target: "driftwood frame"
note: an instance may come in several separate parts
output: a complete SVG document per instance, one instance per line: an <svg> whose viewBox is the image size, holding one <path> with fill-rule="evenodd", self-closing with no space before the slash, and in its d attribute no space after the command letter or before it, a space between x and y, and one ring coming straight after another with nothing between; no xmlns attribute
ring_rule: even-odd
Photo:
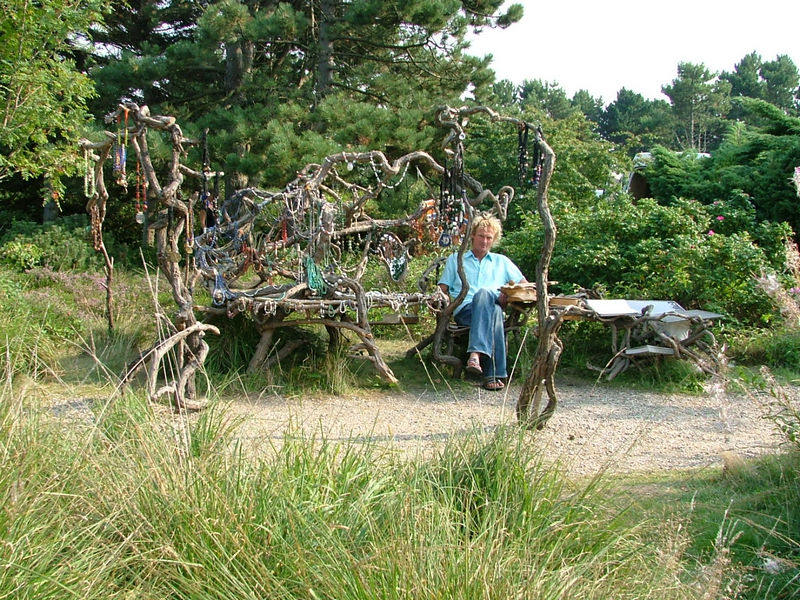
<svg viewBox="0 0 800 600"><path fill-rule="evenodd" d="M463 171L465 129L471 117L480 114L494 122L527 128L532 126L517 118L505 117L486 107L440 107L435 122L444 129L444 165L424 151L414 151L392 161L381 151L339 152L303 168L294 180L278 191L249 188L237 191L221 204L216 223L195 235L199 186L205 191L208 181L223 174L211 171L208 162L195 169L185 164L188 148L201 145L201 140L187 138L173 116L151 116L148 107L124 100L106 118L107 124L124 122L124 129L106 133L103 141L80 140L91 166L92 192L86 207L91 216L95 247L106 259L108 327L113 327L112 293L113 261L103 243L102 228L109 196L103 169L124 141L133 149L147 208L143 216L145 230L155 246L159 268L169 283L177 310L170 322L170 334L141 355L124 376L129 380L141 367L147 369L148 393L153 400L167 394L180 409L197 406L195 375L209 353L205 333L220 333L214 325L198 321L198 315L233 315L250 312L261 336L250 363L250 370L262 369L277 328L316 324L326 327L332 347L339 344L341 329L355 333L360 340L352 349L364 351L382 378L393 383L397 380L381 355L367 316L372 308L429 307L438 315L433 340L434 358L455 367L461 359L441 353L441 341L450 316L468 291L461 260L469 244L473 214L483 206L503 221L516 191L508 185L493 193ZM327 268L325 257L341 250L341 240L362 233L377 246L384 261L408 256L408 246L394 233L419 221L436 198L428 198L415 212L393 219L374 219L367 214L367 206L411 168L451 178L450 202L460 202L463 218L452 233L458 244L459 273L464 283L461 295L450 303L443 302L435 287L426 289L429 268L418 291L397 295L362 288L363 264L353 273ZM536 127L536 148L543 157L544 170L537 189L537 203L546 228L546 241L536 276L539 292L537 362L518 405L519 421L528 423L540 397L539 382L543 382L551 398L544 420L556 406L553 377L560 353L557 332L561 317L547 306L547 272L556 232L545 201L555 156ZM157 170L151 158L147 136L150 131L160 132L168 141L171 156L165 168ZM156 383L162 359L173 349L177 360L177 377L159 388ZM371 165L376 180L370 185L347 178L354 165ZM207 288L213 301L199 306L194 293L199 286ZM126 184L124 172L115 174L122 185ZM252 277L245 285L243 276L248 271ZM196 188L188 195L183 188Z"/></svg>

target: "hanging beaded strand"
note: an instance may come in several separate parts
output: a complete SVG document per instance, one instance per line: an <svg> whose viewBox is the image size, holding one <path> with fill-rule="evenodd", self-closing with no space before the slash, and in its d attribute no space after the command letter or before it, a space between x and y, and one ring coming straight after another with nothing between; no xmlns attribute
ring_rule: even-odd
<svg viewBox="0 0 800 600"><path fill-rule="evenodd" d="M194 207L196 195L193 193L190 197L187 204L187 209L185 229L185 251L189 254L193 253L194 235Z"/></svg>
<svg viewBox="0 0 800 600"><path fill-rule="evenodd" d="M543 133L541 127L537 127L536 141L534 145L534 150L532 162L534 166L534 171L531 177L531 182L534 187L538 187L539 182L542 174L544 161L544 154L542 151L540 141L543 137Z"/></svg>
<svg viewBox="0 0 800 600"><path fill-rule="evenodd" d="M442 183L439 208L438 212L441 225L441 231L438 241L439 246L444 248L460 242L460 237L465 221L464 203L466 202L466 187L464 181L464 174L462 156L462 148L459 143L451 165L448 169L446 162Z"/></svg>
<svg viewBox="0 0 800 600"><path fill-rule="evenodd" d="M91 150L88 148L84 148L84 166L85 170L84 175L84 195L88 198L94 197L96 190L96 183L94 165L92 160L90 160L91 154Z"/></svg>
<svg viewBox="0 0 800 600"><path fill-rule="evenodd" d="M136 223L141 224L145 223L145 214L147 210L147 200L146 196L147 184L143 177L143 175L140 161L137 160L136 167L136 177L135 200L136 215L135 216Z"/></svg>
<svg viewBox="0 0 800 600"><path fill-rule="evenodd" d="M521 187L525 187L528 183L527 179L528 171L528 147L529 127L528 123L523 123L518 130L518 182Z"/></svg>
<svg viewBox="0 0 800 600"><path fill-rule="evenodd" d="M126 170L128 135L128 124L129 108L123 108L121 112L117 114L117 129L114 152L114 158L113 169L116 183L124 188L127 188L127 175Z"/></svg>

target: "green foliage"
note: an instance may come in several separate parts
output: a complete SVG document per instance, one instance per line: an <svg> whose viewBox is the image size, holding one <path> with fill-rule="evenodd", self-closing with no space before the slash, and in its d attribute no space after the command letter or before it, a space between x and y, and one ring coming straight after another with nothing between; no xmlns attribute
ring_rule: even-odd
<svg viewBox="0 0 800 600"><path fill-rule="evenodd" d="M130 394L78 408L98 424L88 428L28 401L10 385L0 389L0 431L5 443L0 459L0 497L6 510L0 514L0 559L6 567L0 574L0 594L10 596L22 589L36 589L36 598L241 597L308 597L352 599L396 596L399 588L416 597L513 597L524 589L533 597L650 597L693 598L698 585L708 586L703 562L687 559L677 548L680 537L662 527L658 518L625 519L627 507L597 479L569 483L519 431L473 432L453 439L437 457L402 461L376 445L352 440L340 443L287 430L280 444L251 455L242 445L245 424L229 419L223 406L211 406L197 419L175 418L165 427L165 414ZM735 574L727 570L718 576L725 580Z"/></svg>
<svg viewBox="0 0 800 600"><path fill-rule="evenodd" d="M541 125L547 141L557 156L557 167L554 172L548 194L552 203L569 202L577 207L591 206L597 195L597 190L612 191L617 184L612 173L629 171L629 163L626 157L611 151L611 145L599 137L584 114L575 109L566 119L554 120L539 109L529 109L518 116L530 123ZM470 122L465 143L465 170L485 186L495 192L505 185L515 186L516 193L504 227L508 232L517 229L522 223L523 215L536 213L536 189L528 182L519 182L518 159L518 137L516 128L489 123L477 116ZM532 141L529 141L528 154L532 151ZM535 271L526 271L531 278ZM482 209L490 208L487 203Z"/></svg>
<svg viewBox="0 0 800 600"><path fill-rule="evenodd" d="M205 365L208 372L213 375L222 375L228 373L243 373L247 367L253 351L258 342L260 337L252 319L245 315L241 315L234 319L221 319L214 324L220 328L221 335L208 336L206 340L210 349Z"/></svg>
<svg viewBox="0 0 800 600"><path fill-rule="evenodd" d="M800 77L797 67L787 55L778 55L774 61L763 61L759 54L752 52L744 57L740 62L736 64L733 72L723 72L719 78L731 83L731 95L765 100L787 112L796 115L800 104L798 100ZM741 118L743 112L735 106L728 118Z"/></svg>
<svg viewBox="0 0 800 600"><path fill-rule="evenodd" d="M0 270L0 329L5 334L2 339L5 349L0 356L0 366L28 373L36 378L67 377L73 382L107 376L106 368L118 374L143 345L151 343L155 336L152 301L142 290L145 286L140 275L117 271L113 282L115 318L115 330L108 333L105 301L104 278L101 274L70 271L57 271L44 267L36 267L23 274L3 266Z"/></svg>
<svg viewBox="0 0 800 600"><path fill-rule="evenodd" d="M15 239L4 244L0 250L0 259L11 267L21 271L28 269L41 264L45 252L40 248L32 243Z"/></svg>
<svg viewBox="0 0 800 600"><path fill-rule="evenodd" d="M727 543L726 559L747 575L740 579L736 597L748 600L760 600L766 598L795 598L800 592L796 551L800 535L800 455L795 451L782 456L768 456L754 460L747 460L728 454L721 477L717 471L699 473L686 480L685 475L670 476L671 483L659 497L660 511L665 514L691 515L687 525L692 540L687 552L692 556L707 556L718 551L720 542Z"/></svg>
<svg viewBox="0 0 800 600"><path fill-rule="evenodd" d="M760 370L767 384L770 399L767 403L767 408L765 417L772 421L780 434L795 452L800 452L800 407L791 389L779 383L767 367L762 366ZM794 330L794 366L800 359L800 331ZM800 527L798 527L798 533L800 533Z"/></svg>
<svg viewBox="0 0 800 600"><path fill-rule="evenodd" d="M3 276L0 280L0 329L3 333L0 357L0 372L13 377L20 373L29 374L35 377L50 373L57 364L58 350L58 342L50 334L55 330L61 329L64 324L58 317L39 304L30 307L26 302L30 302L31 297L29 291L20 281L16 280L13 273L3 272Z"/></svg>
<svg viewBox="0 0 800 600"><path fill-rule="evenodd" d="M773 106L763 101L741 98L737 102L758 125L737 124L729 126L722 143L710 158L699 158L692 152L677 154L663 147L652 148L654 161L643 171L654 196L661 204L667 204L675 198L691 198L705 204L738 198L746 199L755 211L755 221L748 230L756 236L755 224L767 221L774 223L787 222L794 232L800 227L800 212L798 208L797 193L791 182L795 167L800 165L800 119L788 116Z"/></svg>
<svg viewBox="0 0 800 600"><path fill-rule="evenodd" d="M571 292L576 288L601 288L607 297L675 300L687 308L702 308L719 311L737 322L764 325L772 318L771 304L763 292L757 290L752 275L768 268L783 269L783 264L771 264L769 258L746 231L730 229L728 234L716 232L715 223L724 224L726 219L717 221L718 213L727 210L732 222L739 220L746 223L747 210L717 206L713 212L697 202L680 200L672 206L663 206L650 199L643 199L634 204L627 197L601 198L588 210L578 210L562 202L552 207L559 231L550 270L550 278L559 282L556 291ZM539 254L530 250L540 248L543 233L537 218L529 218L521 229L505 236L503 247L526 273L534 273ZM779 245L782 240L771 240L771 248Z"/></svg>
<svg viewBox="0 0 800 600"><path fill-rule="evenodd" d="M522 17L520 4L502 8L499 0L463 3L442 0L377 2L332 0L321 7L298 3L280 3L260 8L230 1L208 4L199 15L184 6L158 5L149 21L126 6L116 7L108 29L98 37L121 51L121 61L103 61L104 45L97 60L103 65L94 71L102 99L97 112L126 96L148 103L153 111L167 112L200 130L209 128L211 156L240 188L247 185L282 186L305 164L340 150L382 149L392 156L413 149L432 148L431 129L421 124L423 113L440 104L457 103L468 88L485 89L493 79L486 60L464 54L466 31L483 27L508 26ZM131 21L139 26L134 37L128 35ZM196 27L174 24L191 21Z"/></svg>
<svg viewBox="0 0 800 600"><path fill-rule="evenodd" d="M669 104L663 100L647 100L642 95L622 87L617 94L617 98L606 107L599 119L599 129L604 138L614 143L632 157L638 152L649 151L657 145L670 145L674 138L674 118Z"/></svg>
<svg viewBox="0 0 800 600"><path fill-rule="evenodd" d="M738 363L751 366L769 365L771 368L778 369L782 368L796 370L800 360L800 332L796 328L774 327L769 329L752 329L746 328L727 334L731 341L730 345L729 356Z"/></svg>
<svg viewBox="0 0 800 600"><path fill-rule="evenodd" d="M81 162L77 141L88 119L86 101L94 92L92 81L75 64L69 55L77 32L85 32L91 23L101 21L105 5L94 0L71 1L49 0L34 3L17 0L1 0L0 12L4 15L0 29L0 111L5 116L0 131L0 181L15 173L26 179L46 176L50 187L58 195L62 190L61 176L75 173Z"/></svg>
<svg viewBox="0 0 800 600"><path fill-rule="evenodd" d="M654 197L662 203L667 204L676 198L689 198L699 200L704 203L709 203L711 198L715 200L720 198L721 189L717 188L709 193L708 186L718 185L717 181L708 178L706 169L708 158L693 152L676 153L662 146L656 146L651 150L653 161L645 170L646 178ZM697 186L707 186L705 191L698 199Z"/></svg>
<svg viewBox="0 0 800 600"><path fill-rule="evenodd" d="M90 234L88 226L88 217L83 215L62 218L54 223L42 225L28 221L13 221L0 240L0 261L20 271L38 266L42 266L61 271L63 270L96 268L101 264L100 259L90 243Z"/></svg>
<svg viewBox="0 0 800 600"><path fill-rule="evenodd" d="M683 62L678 64L677 77L670 85L662 86L662 92L670 98L677 125L676 132L683 150L699 152L706 152L718 146L724 126L724 116L728 112L730 105L730 95L731 85L726 81L718 79L716 73L709 72L705 65Z"/></svg>

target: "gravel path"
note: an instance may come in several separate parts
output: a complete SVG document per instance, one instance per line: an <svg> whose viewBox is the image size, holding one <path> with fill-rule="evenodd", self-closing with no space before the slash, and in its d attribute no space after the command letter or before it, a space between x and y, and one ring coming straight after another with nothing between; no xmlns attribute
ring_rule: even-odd
<svg viewBox="0 0 800 600"><path fill-rule="evenodd" d="M603 467L622 472L721 466L723 453L733 453L744 458L771 452L778 447L780 440L756 399L740 395L713 393L698 395L660 394L607 387L603 385L558 383L559 406L543 431L537 433L537 442L545 445L547 456L561 460L569 472L577 475L594 473ZM237 400L233 405L233 412L246 418L239 435L253 448L263 444L280 444L287 432L323 435L329 441L355 440L386 445L399 451L411 454L431 451L455 435L479 428L490 430L500 425L516 423L515 404L520 390L514 385L508 393L489 392L460 384L453 390L440 383L438 390L431 387L418 392L398 391L331 397L288 398L276 396Z"/></svg>

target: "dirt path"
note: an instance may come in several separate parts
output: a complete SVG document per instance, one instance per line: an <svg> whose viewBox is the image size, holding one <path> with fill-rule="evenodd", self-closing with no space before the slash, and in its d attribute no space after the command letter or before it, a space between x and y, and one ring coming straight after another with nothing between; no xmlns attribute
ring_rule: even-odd
<svg viewBox="0 0 800 600"><path fill-rule="evenodd" d="M601 385L559 383L558 390L560 403L553 417L542 432L537 433L549 456L561 460L572 474L590 474L605 466L618 471L641 471L722 466L722 453L731 452L743 457L752 457L775 450L780 441L771 422L765 418L757 400L740 395L706 394L700 396L649 393L608 387ZM290 429L308 434L323 434L328 441L356 440L360 442L384 444L401 452L427 453L454 436L479 428L490 430L499 425L516 423L515 405L519 390L514 385L508 393L488 392L460 384L454 389L429 387L417 392L403 391L334 397L287 398L276 396L237 400L232 411L246 419L239 435L250 445L279 444Z"/></svg>

